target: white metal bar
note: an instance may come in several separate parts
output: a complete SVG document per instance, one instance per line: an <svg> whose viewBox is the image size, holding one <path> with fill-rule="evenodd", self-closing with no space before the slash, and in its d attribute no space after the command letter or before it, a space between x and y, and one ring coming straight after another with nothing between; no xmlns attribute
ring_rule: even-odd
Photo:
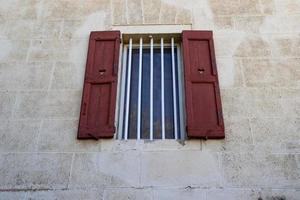
<svg viewBox="0 0 300 200"><path fill-rule="evenodd" d="M173 102L174 118L174 127L175 139L178 139L177 120L177 106L176 95L177 97L176 92L176 83L175 66L175 57L174 53L175 55L174 44L174 39L172 36L171 41L171 45L172 61L172 72L173 88Z"/></svg>
<svg viewBox="0 0 300 200"><path fill-rule="evenodd" d="M165 104L164 95L164 40L165 39L161 38L161 107L162 111L161 109L162 127L162 139L165 139L165 107L164 102Z"/></svg>
<svg viewBox="0 0 300 200"><path fill-rule="evenodd" d="M178 98L179 96L178 102L179 100L180 119L180 127L181 137L179 138L184 139L185 137L185 129L184 118L185 120L184 111L184 88L183 75L182 60L180 59L181 51L180 45L177 45L177 59L178 67L177 65L178 71L177 77L178 76L179 87L178 90L179 88L178 94L179 92Z"/></svg>
<svg viewBox="0 0 300 200"><path fill-rule="evenodd" d="M150 45L150 140L153 140L153 39L151 36Z"/></svg>
<svg viewBox="0 0 300 200"><path fill-rule="evenodd" d="M122 72L121 84L119 85L121 94L120 95L119 113L118 134L118 139L122 139L123 131L122 133L123 129L124 111L125 94L125 90L126 74L127 55L127 47L124 47L123 51Z"/></svg>
<svg viewBox="0 0 300 200"><path fill-rule="evenodd" d="M127 140L128 138L128 130L129 112L129 108L130 94L131 76L131 71L132 53L132 38L130 38L129 43L129 47L128 64L128 70L127 81L126 98L126 103L125 120L125 124L124 135L125 133L124 139Z"/></svg>
<svg viewBox="0 0 300 200"><path fill-rule="evenodd" d="M142 62L143 46L143 40L144 39L140 38L139 56L139 75L138 92L138 111L137 128L137 139L140 140L141 136L141 101L142 79Z"/></svg>

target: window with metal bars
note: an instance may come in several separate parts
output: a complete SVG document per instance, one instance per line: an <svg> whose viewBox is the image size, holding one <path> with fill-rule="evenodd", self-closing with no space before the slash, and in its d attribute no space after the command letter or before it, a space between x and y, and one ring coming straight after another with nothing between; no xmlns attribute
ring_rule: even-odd
<svg viewBox="0 0 300 200"><path fill-rule="evenodd" d="M173 37L154 36L144 36L132 38L130 35L128 39L124 39L123 54L122 75L120 87L119 121L118 136L119 139L151 139L181 139L185 137L184 134L183 95L182 78L183 73L181 65L181 51L180 44L177 39Z"/></svg>

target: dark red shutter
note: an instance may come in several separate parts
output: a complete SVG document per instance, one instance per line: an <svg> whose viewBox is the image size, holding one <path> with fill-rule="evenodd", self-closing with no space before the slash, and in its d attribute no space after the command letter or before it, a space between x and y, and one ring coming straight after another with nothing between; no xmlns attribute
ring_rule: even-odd
<svg viewBox="0 0 300 200"><path fill-rule="evenodd" d="M185 79L186 115L187 119L186 124L188 138L223 138L225 137L220 94L216 62L214 50L213 35L211 31L183 31L182 37L183 41L183 51Z"/></svg>
<svg viewBox="0 0 300 200"><path fill-rule="evenodd" d="M100 32L92 32L90 36L88 53L84 84L78 132L78 139L87 139L112 138L115 132L115 126L114 122L115 118L116 98L119 54L120 42L120 31L102 31Z"/></svg>

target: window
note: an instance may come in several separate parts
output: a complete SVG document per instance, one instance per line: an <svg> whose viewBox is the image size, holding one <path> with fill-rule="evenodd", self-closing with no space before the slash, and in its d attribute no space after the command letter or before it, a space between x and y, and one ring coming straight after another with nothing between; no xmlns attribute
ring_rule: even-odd
<svg viewBox="0 0 300 200"><path fill-rule="evenodd" d="M124 44L123 53L123 63L121 85L120 91L121 91L119 110L118 138L125 139L180 139L184 137L183 120L183 103L182 80L181 56L180 45L175 38L168 35L145 35L135 39L135 35L123 36L124 42L128 41L128 44Z"/></svg>
<svg viewBox="0 0 300 200"><path fill-rule="evenodd" d="M186 134L188 138L224 138L224 126L222 114L221 101L212 35L212 31L185 31L177 37L172 34L155 37L151 37L142 35L138 35L138 40L134 41L134 37L130 35L127 43L125 35L123 39L124 53L123 69L119 64L119 57L121 37L120 31L100 31L91 33L89 46L78 132L78 139L87 139L112 138L116 133L116 127L118 127L118 138L131 139L181 139ZM116 99L118 90L120 92L119 119L115 124L117 105ZM182 56L183 64L181 68L180 48L183 52ZM121 77L118 77L118 69L122 69ZM121 82L117 88L117 81ZM186 99L183 107L183 99Z"/></svg>

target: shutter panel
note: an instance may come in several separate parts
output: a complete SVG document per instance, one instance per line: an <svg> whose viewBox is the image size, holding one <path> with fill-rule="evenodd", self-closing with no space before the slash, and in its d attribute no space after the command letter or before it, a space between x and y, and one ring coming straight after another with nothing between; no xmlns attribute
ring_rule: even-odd
<svg viewBox="0 0 300 200"><path fill-rule="evenodd" d="M100 32L91 32L88 53L82 100L78 132L78 139L87 139L112 138L115 132L115 127L114 123L115 117L116 100L118 68L120 41L120 31L102 31Z"/></svg>
<svg viewBox="0 0 300 200"><path fill-rule="evenodd" d="M186 106L187 128L187 134L189 138L211 138L216 139L225 137L220 93L214 48L213 39L213 35L211 31L183 31L182 37L183 41L183 54L184 62Z"/></svg>

